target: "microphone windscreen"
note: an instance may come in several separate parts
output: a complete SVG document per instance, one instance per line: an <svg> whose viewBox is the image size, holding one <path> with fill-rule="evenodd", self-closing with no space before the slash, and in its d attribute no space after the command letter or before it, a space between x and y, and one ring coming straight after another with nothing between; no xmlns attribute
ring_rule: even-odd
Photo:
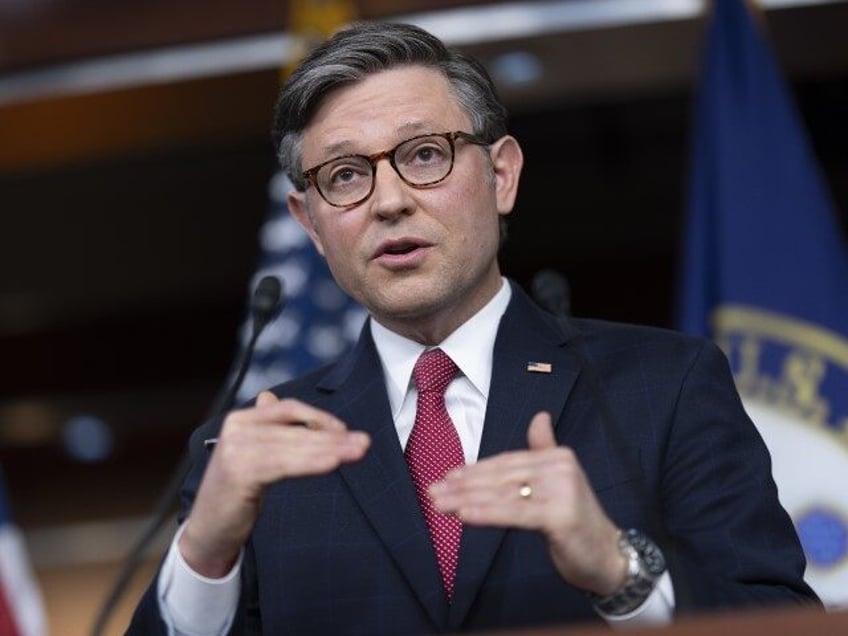
<svg viewBox="0 0 848 636"><path fill-rule="evenodd" d="M551 269L543 269L536 273L532 281L532 294L537 303L545 310L556 315L569 315L569 286L564 276Z"/></svg>
<svg viewBox="0 0 848 636"><path fill-rule="evenodd" d="M253 295L251 303L251 308L255 316L265 319L271 316L278 310L283 293L283 288L281 280L274 276L269 275L263 277L258 283Z"/></svg>

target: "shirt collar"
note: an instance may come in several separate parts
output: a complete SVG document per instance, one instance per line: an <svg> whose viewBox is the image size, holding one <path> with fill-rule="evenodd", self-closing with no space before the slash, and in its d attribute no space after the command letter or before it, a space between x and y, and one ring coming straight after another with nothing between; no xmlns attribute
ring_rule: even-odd
<svg viewBox="0 0 848 636"><path fill-rule="evenodd" d="M448 354L471 384L487 399L489 392L493 362L493 348L500 320L511 298L511 287L502 277L502 285L497 294L481 309L437 346ZM414 366L421 353L428 347L393 332L371 319L369 323L373 339L382 364L390 404L393 416L397 416L408 390Z"/></svg>

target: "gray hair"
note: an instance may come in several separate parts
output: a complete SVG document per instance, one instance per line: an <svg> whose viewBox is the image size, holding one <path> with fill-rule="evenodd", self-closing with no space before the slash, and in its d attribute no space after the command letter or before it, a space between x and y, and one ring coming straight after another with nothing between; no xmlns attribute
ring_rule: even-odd
<svg viewBox="0 0 848 636"><path fill-rule="evenodd" d="M433 35L413 25L392 23L360 22L343 29L313 50L290 76L282 88L275 110L273 136L281 166L298 190L305 190L306 184L302 176L301 135L324 98L335 89L381 71L405 65L420 65L440 71L448 79L458 103L472 121L473 133L491 143L506 134L506 109L500 101L491 78L479 62L445 45Z"/></svg>

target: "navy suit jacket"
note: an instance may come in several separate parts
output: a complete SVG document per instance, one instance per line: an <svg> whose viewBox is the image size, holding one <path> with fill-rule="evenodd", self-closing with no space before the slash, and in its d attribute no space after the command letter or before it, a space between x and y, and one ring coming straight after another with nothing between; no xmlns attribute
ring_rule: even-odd
<svg viewBox="0 0 848 636"><path fill-rule="evenodd" d="M575 319L567 331L513 284L513 298L500 324L494 351L493 372L479 459L527 446L526 433L530 418L541 409L552 413L558 442L574 449L605 511L619 527L638 527L658 541L669 559L678 611L811 601L816 597L803 581L804 558L790 519L778 502L767 449L740 404L724 356L709 342L661 330ZM351 428L369 432L373 443L364 459L323 476L278 482L269 488L245 553L241 601L232 633L299 634L412 634L599 620L586 594L562 581L553 567L544 538L534 531L464 527L453 602L446 602L431 545L391 415L380 361L367 327L354 350L335 364L273 389L279 397L295 397L334 413ZM184 489L184 511L189 508L209 455L201 440L215 436L220 422L211 422L197 430L191 439L195 465ZM137 610L129 634L157 633L161 628L153 584ZM528 362L550 362L551 373L529 372Z"/></svg>

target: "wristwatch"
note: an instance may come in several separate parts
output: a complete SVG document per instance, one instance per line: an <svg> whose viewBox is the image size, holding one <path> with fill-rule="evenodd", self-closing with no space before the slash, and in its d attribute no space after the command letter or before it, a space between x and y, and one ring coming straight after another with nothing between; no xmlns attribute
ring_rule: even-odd
<svg viewBox="0 0 848 636"><path fill-rule="evenodd" d="M658 580L666 570L665 558L657 545L641 532L635 529L620 531L618 542L619 551L626 557L628 564L628 576L624 584L610 596L601 596L590 594L595 607L599 612L612 616L624 615L638 608L651 594Z"/></svg>

